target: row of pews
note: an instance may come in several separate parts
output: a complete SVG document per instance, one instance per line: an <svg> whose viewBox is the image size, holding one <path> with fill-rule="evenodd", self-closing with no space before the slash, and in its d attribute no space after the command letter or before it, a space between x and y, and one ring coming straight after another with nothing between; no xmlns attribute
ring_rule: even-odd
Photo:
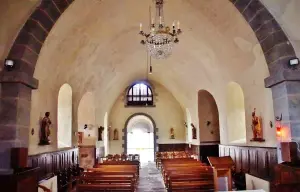
<svg viewBox="0 0 300 192"><path fill-rule="evenodd" d="M99 192L106 191L122 191L135 192L138 183L139 173L139 166L140 164L138 160L136 160L140 158L131 159L133 158L123 158L121 159L112 159L110 158L95 165L94 168L90 168L84 171L77 179L77 184L76 188L77 192L91 192L95 191Z"/></svg>
<svg viewBox="0 0 300 192"><path fill-rule="evenodd" d="M208 166L205 164L192 158L175 158L173 159L161 159L161 172L168 192L185 191L193 191L197 192L202 191L204 192L217 191L217 173L214 167Z"/></svg>

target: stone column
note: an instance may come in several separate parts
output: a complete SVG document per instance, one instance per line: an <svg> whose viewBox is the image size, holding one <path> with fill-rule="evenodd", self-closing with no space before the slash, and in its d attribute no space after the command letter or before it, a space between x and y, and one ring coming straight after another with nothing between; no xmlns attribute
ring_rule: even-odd
<svg viewBox="0 0 300 192"><path fill-rule="evenodd" d="M0 97L0 170L0 174L4 172L11 172L11 155L10 157L11 148L16 148L23 147L28 148L29 132L30 120L31 98L31 91L33 88L37 88L37 80L28 77L25 73L12 71L8 72L3 70L0 77L0 83L1 88Z"/></svg>
<svg viewBox="0 0 300 192"><path fill-rule="evenodd" d="M300 70L290 71L286 70L276 76L269 77L265 80L266 86L272 89L274 112L275 116L282 116L282 126L284 127L283 132L282 141L295 141L300 142ZM278 157L279 163L281 160L281 151L279 145L278 150Z"/></svg>

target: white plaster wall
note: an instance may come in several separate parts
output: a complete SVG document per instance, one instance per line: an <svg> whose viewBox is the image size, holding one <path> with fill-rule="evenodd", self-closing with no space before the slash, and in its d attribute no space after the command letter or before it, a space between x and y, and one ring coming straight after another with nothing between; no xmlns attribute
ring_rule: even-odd
<svg viewBox="0 0 300 192"><path fill-rule="evenodd" d="M269 192L270 190L270 183L267 181L253 176L248 174L246 174L246 189L249 190L264 190L265 192Z"/></svg>
<svg viewBox="0 0 300 192"><path fill-rule="evenodd" d="M53 176L55 177L52 177L46 180L41 181L39 184L46 187L52 191L50 192L57 192L58 190L57 180L57 176ZM38 188L38 192L44 192L44 190L40 188Z"/></svg>
<svg viewBox="0 0 300 192"><path fill-rule="evenodd" d="M227 123L228 137L228 141L231 143L246 143L246 124L245 117L246 119L245 108L245 103L244 94L242 88L238 84L234 82L230 82L227 86L226 103L227 101Z"/></svg>
<svg viewBox="0 0 300 192"><path fill-rule="evenodd" d="M58 144L57 142L58 148L71 147L72 143L72 89L70 85L66 84L64 84L60 89L58 96L58 118L57 116L58 122L57 130Z"/></svg>
<svg viewBox="0 0 300 192"><path fill-rule="evenodd" d="M77 113L78 117L78 122L77 120L78 126L78 132L82 132L84 133L82 146L83 145L95 145L96 143L97 137L98 127L96 123L95 97L93 92L86 92L81 99L79 104ZM87 124L88 129L84 129L85 124Z"/></svg>
<svg viewBox="0 0 300 192"><path fill-rule="evenodd" d="M119 96L114 105L109 116L109 121L111 122L112 130L118 129L119 135L119 140L110 140L109 142L110 154L123 153L122 143L123 145L122 137L124 134L122 131L125 125L127 119L132 115L136 113L143 113L147 114L151 116L155 122L158 129L157 135L160 136L156 143L185 143L186 141L185 135L184 116L184 112L179 104L173 96L166 88L157 83L154 84L155 102L155 107L149 107L145 108L139 107L124 107L123 95ZM174 127L175 139L170 139L170 127Z"/></svg>

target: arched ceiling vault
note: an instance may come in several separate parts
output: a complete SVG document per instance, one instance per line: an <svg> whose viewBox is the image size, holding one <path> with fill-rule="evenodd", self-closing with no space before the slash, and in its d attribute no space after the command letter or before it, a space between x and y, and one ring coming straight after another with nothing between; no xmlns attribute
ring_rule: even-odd
<svg viewBox="0 0 300 192"><path fill-rule="evenodd" d="M130 0L120 1L116 0L104 1L93 0L89 1L77 0L69 7L57 22L48 36L39 56L34 75L36 79L50 86L53 82L49 80L53 78L58 82L66 77L74 89L82 90L87 88L96 89L98 97L107 99L103 105L111 106L116 98L124 88L134 80L146 78L146 52L143 46L139 44L142 37L138 35L138 27L140 22L147 24L149 19L148 8L153 4L151 0L144 1ZM230 79L253 65L255 58L253 47L258 43L254 34L239 13L229 1L222 1L221 5L213 1L187 0L189 1L173 0L165 3L165 16L167 24L172 24L173 19L181 21L184 32L180 37L180 42L175 48L172 56L166 60L153 60L154 73L149 78L160 83L170 90L183 106L186 102L186 94L190 94L201 87L201 84L209 86ZM50 71L59 71L54 78L46 74Z"/></svg>
<svg viewBox="0 0 300 192"><path fill-rule="evenodd" d="M89 89L95 89L98 98L105 98L104 102L98 104L109 108L121 91L134 80L145 78L146 68L146 53L144 49L139 43L141 38L138 34L138 26L141 21L146 26L149 20L148 9L153 0L105 0L101 1L97 0L70 0L66 1L44 1L38 9L32 15L20 33L9 56L19 58L23 63L21 70L26 71L30 74L34 72L34 77L39 80L40 85L50 87L57 86L67 81L71 84L74 89L81 93ZM261 48L255 53L255 47L259 43L247 21L248 8L238 0L223 1L215 0L206 1L192 0L173 0L167 2L165 6L166 23L170 24L175 20L180 20L184 32L180 37L180 42L175 48L173 54L169 59L161 61L153 61L154 73L149 79L160 83L169 89L182 105L186 105L191 94L196 96L196 90L209 87L213 89L218 89L217 85L230 80L240 78L244 71L252 67L259 56L263 55ZM48 37L42 46L41 53L38 46L32 46L32 38L28 37L28 30L36 33L36 27L30 27L34 20L39 18L39 25L43 25L44 34L41 38ZM258 1L251 1L253 6L261 6ZM37 59L37 66L32 70L30 63L34 65ZM22 54L16 55L16 50L23 50ZM258 63L265 68L266 62ZM27 46L22 46L23 42L27 42ZM49 76L49 71L56 73ZM240 11L244 14L245 19L241 16ZM269 75L265 69L265 77Z"/></svg>

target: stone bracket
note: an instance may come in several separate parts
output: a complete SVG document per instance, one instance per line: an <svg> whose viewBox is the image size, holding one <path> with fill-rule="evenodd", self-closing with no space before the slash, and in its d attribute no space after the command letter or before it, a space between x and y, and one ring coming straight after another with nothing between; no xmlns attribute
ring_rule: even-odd
<svg viewBox="0 0 300 192"><path fill-rule="evenodd" d="M2 71L0 75L0 83L20 83L25 85L33 89L37 89L38 87L39 81L36 79L28 75L27 73L15 71Z"/></svg>
<svg viewBox="0 0 300 192"><path fill-rule="evenodd" d="M300 71L298 70L294 70L296 71L284 71L281 73L277 73L279 74L268 76L270 77L265 78L265 86L266 88L270 88L285 81L300 81Z"/></svg>

